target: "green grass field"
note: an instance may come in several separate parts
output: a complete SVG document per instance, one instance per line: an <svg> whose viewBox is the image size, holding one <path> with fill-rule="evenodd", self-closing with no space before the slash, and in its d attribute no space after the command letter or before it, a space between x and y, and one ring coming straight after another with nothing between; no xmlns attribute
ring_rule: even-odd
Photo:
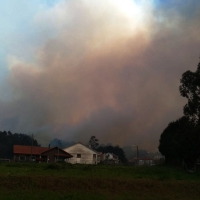
<svg viewBox="0 0 200 200"><path fill-rule="evenodd" d="M0 163L0 199L7 200L18 199L27 200L46 199L50 200L63 199L93 199L97 200L114 199L160 199L166 200L177 199L200 199L200 172L188 173L180 169L160 165L160 166L145 167L123 166L99 165L73 165L58 163L60 164L17 163Z"/></svg>

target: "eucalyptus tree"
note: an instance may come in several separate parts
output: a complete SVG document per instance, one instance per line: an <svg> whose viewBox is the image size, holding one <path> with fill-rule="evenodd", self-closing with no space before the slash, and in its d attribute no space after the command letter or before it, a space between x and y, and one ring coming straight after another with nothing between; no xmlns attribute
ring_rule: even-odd
<svg viewBox="0 0 200 200"><path fill-rule="evenodd" d="M99 145L99 140L95 137L97 136L91 136L89 141L89 145L94 149L96 149Z"/></svg>
<svg viewBox="0 0 200 200"><path fill-rule="evenodd" d="M200 121L200 63L199 63L196 71L194 72L192 72L189 70L184 73L183 74L181 80L180 79L181 84L179 89L182 96L187 98L188 99L187 103L184 107L184 115L189 117L191 121L192 121L196 124L198 124Z"/></svg>

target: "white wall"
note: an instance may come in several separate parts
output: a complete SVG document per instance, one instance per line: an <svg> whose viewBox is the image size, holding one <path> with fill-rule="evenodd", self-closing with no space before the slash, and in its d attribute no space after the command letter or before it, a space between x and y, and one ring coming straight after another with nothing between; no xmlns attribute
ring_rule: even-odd
<svg viewBox="0 0 200 200"><path fill-rule="evenodd" d="M82 144L81 143L77 143L77 144L71 146L64 149L63 150L67 152L73 156L73 157L67 160L66 161L66 162L74 164L76 163L87 164L97 164L98 161L97 160L97 153L94 151L88 148ZM81 158L77 158L77 154L81 154ZM96 158L93 158L93 154L95 154L96 156Z"/></svg>

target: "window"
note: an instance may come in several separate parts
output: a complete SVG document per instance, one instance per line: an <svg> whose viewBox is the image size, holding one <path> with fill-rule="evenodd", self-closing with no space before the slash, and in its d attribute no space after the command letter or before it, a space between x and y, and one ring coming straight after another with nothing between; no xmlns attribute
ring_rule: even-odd
<svg viewBox="0 0 200 200"><path fill-rule="evenodd" d="M96 159L96 154L93 154L93 159Z"/></svg>
<svg viewBox="0 0 200 200"><path fill-rule="evenodd" d="M26 160L26 156L22 155L20 155L19 158L20 161L25 161Z"/></svg>
<svg viewBox="0 0 200 200"><path fill-rule="evenodd" d="M81 158L81 154L77 154L77 158Z"/></svg>
<svg viewBox="0 0 200 200"><path fill-rule="evenodd" d="M30 161L36 161L36 157L35 156L31 156L30 159Z"/></svg>

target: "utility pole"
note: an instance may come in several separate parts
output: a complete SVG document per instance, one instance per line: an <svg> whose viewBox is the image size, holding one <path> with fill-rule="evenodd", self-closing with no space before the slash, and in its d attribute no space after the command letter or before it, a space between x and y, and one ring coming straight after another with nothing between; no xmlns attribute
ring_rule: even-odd
<svg viewBox="0 0 200 200"><path fill-rule="evenodd" d="M59 161L59 150L60 144L60 140L58 140L58 152L57 161Z"/></svg>
<svg viewBox="0 0 200 200"><path fill-rule="evenodd" d="M138 165L139 161L138 163L139 156L138 145L133 145L131 146L136 147L136 163L134 163ZM135 153L134 152L134 154L135 154Z"/></svg>
<svg viewBox="0 0 200 200"><path fill-rule="evenodd" d="M32 134L31 147L31 162L32 160L32 154L33 142L33 134Z"/></svg>

